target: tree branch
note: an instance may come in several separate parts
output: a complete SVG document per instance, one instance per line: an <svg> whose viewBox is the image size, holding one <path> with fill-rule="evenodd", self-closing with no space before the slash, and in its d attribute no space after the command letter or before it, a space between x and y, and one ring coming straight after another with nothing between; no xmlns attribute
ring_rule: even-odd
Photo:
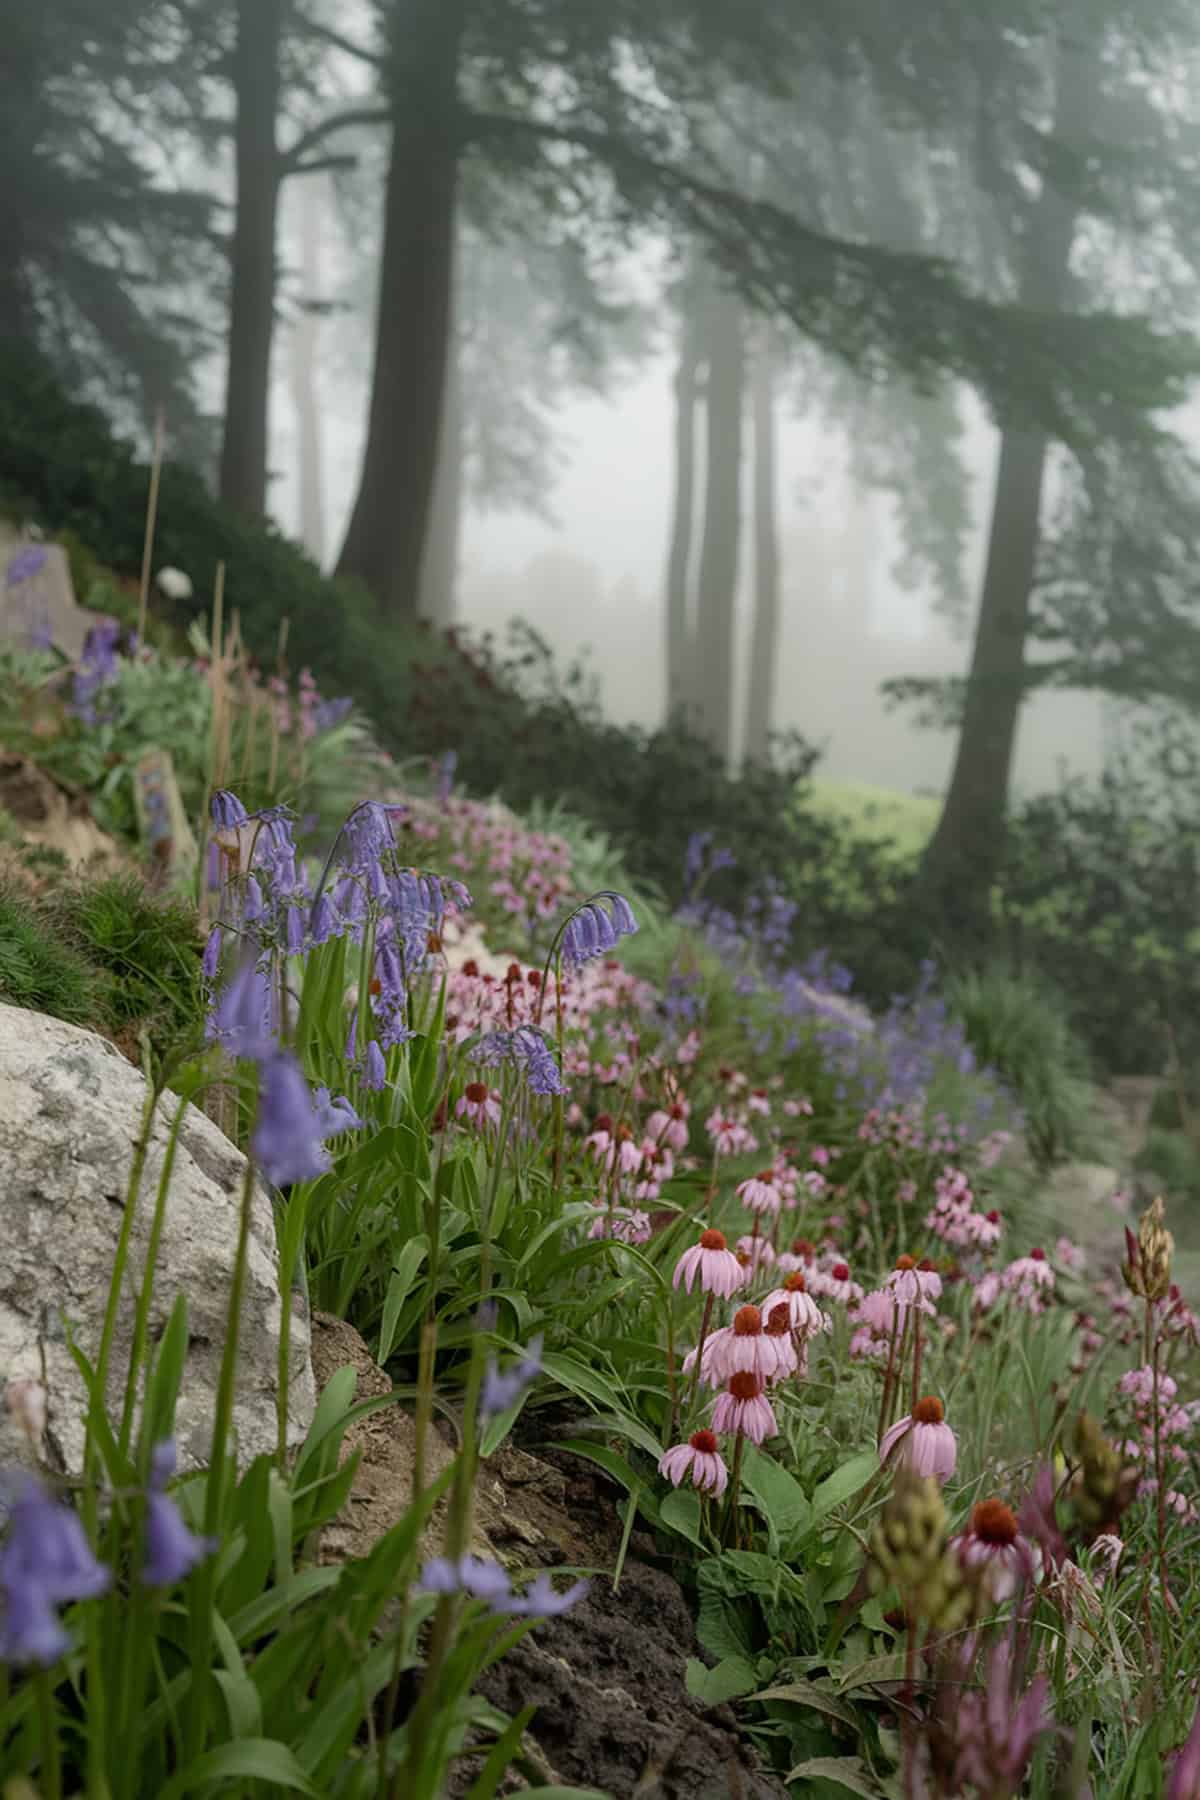
<svg viewBox="0 0 1200 1800"><path fill-rule="evenodd" d="M359 158L355 153L334 153L297 163L292 163L284 172L284 179L326 171L354 169L359 166Z"/></svg>
<svg viewBox="0 0 1200 1800"><path fill-rule="evenodd" d="M329 27L307 18L301 17L300 26L304 34L325 42L349 56L381 70L385 65L385 59L383 55L356 43Z"/></svg>
<svg viewBox="0 0 1200 1800"><path fill-rule="evenodd" d="M378 106L356 108L344 113L331 115L315 124L299 136L290 147L280 154L279 171L281 179L300 170L308 153L330 136L343 129L387 124L391 117L389 110Z"/></svg>

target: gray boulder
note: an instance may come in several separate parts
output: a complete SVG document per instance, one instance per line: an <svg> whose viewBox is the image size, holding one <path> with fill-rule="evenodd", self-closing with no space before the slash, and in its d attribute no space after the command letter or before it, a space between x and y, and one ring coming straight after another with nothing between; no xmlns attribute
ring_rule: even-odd
<svg viewBox="0 0 1200 1800"><path fill-rule="evenodd" d="M0 1260L0 1388L17 1394L29 1378L45 1384L47 1413L41 1453L49 1464L73 1475L81 1468L84 1442L84 1387L67 1345L67 1325L90 1360L98 1348L134 1147L145 1103L145 1078L106 1039L62 1021L0 1004L0 1219L4 1227ZM181 1467L197 1467L207 1461L246 1159L214 1124L191 1106L180 1131L154 1288L150 1327L152 1341L161 1333L177 1295L187 1295L189 1346L176 1424ZM234 1419L240 1462L275 1446L280 1307L274 1225L269 1195L260 1185L254 1195ZM167 1094L157 1108L133 1234L132 1248L111 1362L110 1397L119 1409L147 1237L176 1099ZM307 1309L298 1295L293 1302L288 1439L301 1441L316 1406ZM0 1466L30 1459L29 1441L8 1408L0 1406Z"/></svg>

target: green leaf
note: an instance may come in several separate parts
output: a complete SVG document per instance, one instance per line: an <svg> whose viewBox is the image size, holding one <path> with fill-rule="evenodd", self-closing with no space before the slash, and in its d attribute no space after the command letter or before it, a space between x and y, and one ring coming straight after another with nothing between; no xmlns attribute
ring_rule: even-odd
<svg viewBox="0 0 1200 1800"><path fill-rule="evenodd" d="M672 1490L660 1504L659 1513L663 1524L701 1548L705 1548L701 1530L702 1503L700 1495L693 1489L681 1489Z"/></svg>
<svg viewBox="0 0 1200 1800"><path fill-rule="evenodd" d="M876 1451L864 1451L855 1455L819 1484L812 1497L812 1519L815 1524L841 1504L859 1492L878 1471L879 1461Z"/></svg>
<svg viewBox="0 0 1200 1800"><path fill-rule="evenodd" d="M151 1447L174 1435L175 1410L187 1352L188 1333L186 1297L181 1293L177 1297L157 1350L148 1384L140 1438L147 1454Z"/></svg>
<svg viewBox="0 0 1200 1800"><path fill-rule="evenodd" d="M768 1522L773 1545L785 1554L789 1547L805 1535L811 1526L813 1510L799 1483L778 1461L747 1444L744 1450L742 1477L744 1486L759 1505Z"/></svg>
<svg viewBox="0 0 1200 1800"><path fill-rule="evenodd" d="M657 1463L663 1455L663 1447L654 1434L628 1413L600 1414L582 1423L578 1429L606 1431L614 1435L624 1437L645 1451Z"/></svg>
<svg viewBox="0 0 1200 1800"><path fill-rule="evenodd" d="M714 1707L752 1692L759 1678L752 1665L742 1657L732 1656L724 1659L710 1670L695 1658L688 1658L685 1679L688 1693L705 1707Z"/></svg>
<svg viewBox="0 0 1200 1800"><path fill-rule="evenodd" d="M294 1485L301 1486L305 1478L312 1478L326 1460L321 1451L329 1449L327 1440L333 1439L333 1461L336 1457L336 1448L346 1427L346 1416L357 1386L357 1374L351 1366L339 1369L332 1375L321 1395L309 1430L296 1462Z"/></svg>
<svg viewBox="0 0 1200 1800"><path fill-rule="evenodd" d="M582 1440L574 1439L557 1442L556 1448L570 1452L592 1462L608 1474L631 1494L635 1495L646 1485L629 1464L616 1453L602 1446L590 1444Z"/></svg>
<svg viewBox="0 0 1200 1800"><path fill-rule="evenodd" d="M542 1359L543 1372L565 1388L580 1397L597 1401L614 1411L621 1411L621 1394L613 1384L592 1367L576 1358L562 1353L546 1353Z"/></svg>
<svg viewBox="0 0 1200 1800"><path fill-rule="evenodd" d="M466 1794L465 1800L494 1800L497 1787L507 1771L527 1726L537 1710L532 1704L516 1715L493 1745L478 1777Z"/></svg>
<svg viewBox="0 0 1200 1800"><path fill-rule="evenodd" d="M313 1785L289 1748L277 1740L265 1738L249 1738L222 1745L205 1753L178 1773L159 1793L158 1800L174 1800L207 1785L235 1779L261 1780L321 1800L321 1791Z"/></svg>
<svg viewBox="0 0 1200 1800"><path fill-rule="evenodd" d="M842 1673L838 1679L839 1693L845 1693L854 1689L886 1682L901 1681L905 1678L905 1658L903 1653L895 1652L872 1657Z"/></svg>
<svg viewBox="0 0 1200 1800"><path fill-rule="evenodd" d="M820 1757L796 1766L786 1778L788 1784L803 1780L812 1781L823 1780L830 1781L867 1800L885 1800L884 1791L877 1782L866 1764L858 1757Z"/></svg>
<svg viewBox="0 0 1200 1800"><path fill-rule="evenodd" d="M857 1727L857 1720L852 1710L841 1702L834 1694L816 1684L798 1679L757 1693L752 1696L756 1702L786 1702L811 1708L853 1727Z"/></svg>
<svg viewBox="0 0 1200 1800"><path fill-rule="evenodd" d="M428 1240L424 1235L410 1240L405 1244L396 1260L388 1285L383 1307L379 1344L376 1359L379 1365L386 1365L396 1341L396 1329L401 1311L428 1251Z"/></svg>

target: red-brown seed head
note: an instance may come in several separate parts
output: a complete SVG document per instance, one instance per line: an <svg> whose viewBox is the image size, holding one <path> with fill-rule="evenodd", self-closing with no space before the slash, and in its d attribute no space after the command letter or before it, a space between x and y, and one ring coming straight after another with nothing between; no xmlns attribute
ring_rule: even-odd
<svg viewBox="0 0 1200 1800"><path fill-rule="evenodd" d="M902 1271L913 1270L916 1266L916 1261L911 1255L903 1254L897 1260L895 1266L897 1270Z"/></svg>
<svg viewBox="0 0 1200 1800"><path fill-rule="evenodd" d="M611 1132L613 1122L610 1114L602 1113L596 1117L593 1126L593 1132Z"/></svg>
<svg viewBox="0 0 1200 1800"><path fill-rule="evenodd" d="M842 1261L834 1264L831 1270L831 1275L833 1279L839 1282L848 1281L850 1273L848 1265Z"/></svg>
<svg viewBox="0 0 1200 1800"><path fill-rule="evenodd" d="M759 1308L751 1303L742 1307L735 1313L733 1321L733 1330L736 1335L743 1336L758 1335L762 1329L762 1318Z"/></svg>
<svg viewBox="0 0 1200 1800"><path fill-rule="evenodd" d="M727 1249L727 1240L722 1232L712 1227L704 1231L699 1242L702 1249L709 1251L723 1251Z"/></svg>
<svg viewBox="0 0 1200 1800"><path fill-rule="evenodd" d="M701 1429L691 1435L689 1441L690 1447L700 1453L709 1455L714 1454L718 1451L718 1440L714 1433L707 1429Z"/></svg>
<svg viewBox="0 0 1200 1800"><path fill-rule="evenodd" d="M1003 1502L993 1497L977 1504L973 1509L971 1517L971 1528L974 1535L986 1543L999 1546L1006 1546L1014 1543L1018 1535L1018 1522L1012 1510Z"/></svg>
<svg viewBox="0 0 1200 1800"><path fill-rule="evenodd" d="M745 1402L757 1398L761 1392L761 1384L757 1375L751 1371L738 1371L730 1377L728 1391L734 1399Z"/></svg>
<svg viewBox="0 0 1200 1800"><path fill-rule="evenodd" d="M790 1309L786 1302L779 1302L769 1312L765 1328L767 1333L773 1335L786 1335L791 1329Z"/></svg>
<svg viewBox="0 0 1200 1800"><path fill-rule="evenodd" d="M985 1215L988 1222L994 1225L1000 1224L1000 1214L998 1210L992 1209Z"/></svg>
<svg viewBox="0 0 1200 1800"><path fill-rule="evenodd" d="M790 1292L804 1292L806 1286L804 1273L798 1270L788 1273L783 1285Z"/></svg>
<svg viewBox="0 0 1200 1800"><path fill-rule="evenodd" d="M929 1258L927 1257L922 1259L917 1265L918 1270L922 1272L936 1272L936 1264Z"/></svg>
<svg viewBox="0 0 1200 1800"><path fill-rule="evenodd" d="M1037 1261L1046 1261L1046 1256L1044 1250L1040 1248L1033 1248L1030 1253L1031 1259Z"/></svg>
<svg viewBox="0 0 1200 1800"><path fill-rule="evenodd" d="M944 1420L944 1409L941 1400L931 1395L919 1400L913 1408L912 1415L914 1422L925 1424L941 1424Z"/></svg>
<svg viewBox="0 0 1200 1800"><path fill-rule="evenodd" d="M773 1184L775 1177L775 1171L772 1169L768 1169L759 1172L755 1178L758 1182L768 1184Z"/></svg>
<svg viewBox="0 0 1200 1800"><path fill-rule="evenodd" d="M791 1250L793 1255L809 1258L814 1254L814 1247L811 1241L802 1238L798 1238L792 1242Z"/></svg>
<svg viewBox="0 0 1200 1800"><path fill-rule="evenodd" d="M486 1084L478 1082L469 1082L464 1089L465 1098L471 1105L478 1106L488 1099L488 1089Z"/></svg>

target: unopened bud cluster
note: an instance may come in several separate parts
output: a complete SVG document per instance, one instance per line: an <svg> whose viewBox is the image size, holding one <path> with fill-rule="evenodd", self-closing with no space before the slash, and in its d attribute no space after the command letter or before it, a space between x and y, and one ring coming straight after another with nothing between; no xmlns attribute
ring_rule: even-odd
<svg viewBox="0 0 1200 1800"><path fill-rule="evenodd" d="M923 1620L942 1631L961 1629L976 1613L980 1582L947 1544L947 1518L939 1482L933 1477L915 1478L902 1471L870 1538L869 1580L875 1593L892 1586L898 1590L909 1618Z"/></svg>
<svg viewBox="0 0 1200 1800"><path fill-rule="evenodd" d="M1076 1423L1073 1445L1079 1463L1069 1491L1076 1516L1089 1541L1114 1526L1129 1503L1137 1474L1124 1466L1117 1450L1104 1436L1095 1420L1088 1413L1082 1413Z"/></svg>
<svg viewBox="0 0 1200 1800"><path fill-rule="evenodd" d="M1173 1236L1166 1227L1164 1201L1159 1195L1141 1217L1136 1240L1130 1231L1126 1231L1127 1258L1122 1271L1126 1285L1134 1294L1153 1302L1166 1297L1170 1288L1171 1262L1174 1250Z"/></svg>

